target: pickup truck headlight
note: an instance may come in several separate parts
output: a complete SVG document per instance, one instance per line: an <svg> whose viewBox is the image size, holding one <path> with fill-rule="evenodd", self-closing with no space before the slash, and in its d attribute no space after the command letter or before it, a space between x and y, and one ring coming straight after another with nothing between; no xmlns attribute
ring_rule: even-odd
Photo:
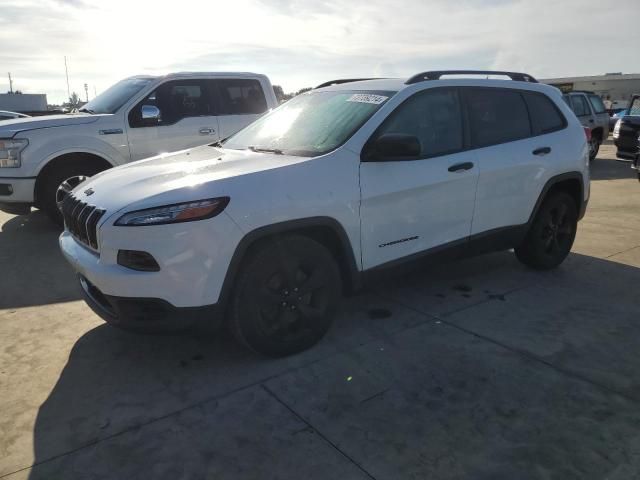
<svg viewBox="0 0 640 480"><path fill-rule="evenodd" d="M229 203L229 197L222 197L218 198L176 204L140 210L127 213L120 217L115 223L116 226L140 226L161 225L201 220L214 217L223 211Z"/></svg>
<svg viewBox="0 0 640 480"><path fill-rule="evenodd" d="M0 139L0 168L19 168L21 165L21 152L28 144L28 140L24 139Z"/></svg>

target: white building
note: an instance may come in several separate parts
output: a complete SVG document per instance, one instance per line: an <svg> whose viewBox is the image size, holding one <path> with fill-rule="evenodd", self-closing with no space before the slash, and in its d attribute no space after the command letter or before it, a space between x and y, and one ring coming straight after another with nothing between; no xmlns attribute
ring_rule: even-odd
<svg viewBox="0 0 640 480"><path fill-rule="evenodd" d="M585 90L592 91L599 95L604 99L609 98L613 104L613 108L617 108L627 107L632 94L636 93L640 93L640 74L609 73L604 75L593 76L557 78L542 79L540 82L552 85L558 87L564 92L575 90Z"/></svg>
<svg viewBox="0 0 640 480"><path fill-rule="evenodd" d="M28 94L8 93L6 94L0 94L0 110L5 110L23 113L47 112L47 99L46 94Z"/></svg>

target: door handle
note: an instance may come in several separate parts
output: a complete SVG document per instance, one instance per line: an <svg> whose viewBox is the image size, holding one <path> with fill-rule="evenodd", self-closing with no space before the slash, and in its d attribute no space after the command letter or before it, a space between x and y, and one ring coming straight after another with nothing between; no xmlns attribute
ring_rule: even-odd
<svg viewBox="0 0 640 480"><path fill-rule="evenodd" d="M473 168L474 164L471 162L463 162L465 163L461 163L450 166L448 169L449 172L456 172L469 170Z"/></svg>
<svg viewBox="0 0 640 480"><path fill-rule="evenodd" d="M589 121L590 123L594 123L594 119L589 119Z"/></svg>
<svg viewBox="0 0 640 480"><path fill-rule="evenodd" d="M533 150L532 153L533 155L542 156L549 154L551 152L551 148L549 147L543 147Z"/></svg>
<svg viewBox="0 0 640 480"><path fill-rule="evenodd" d="M215 130L211 128L201 128L198 132L202 135L209 135L215 133Z"/></svg>

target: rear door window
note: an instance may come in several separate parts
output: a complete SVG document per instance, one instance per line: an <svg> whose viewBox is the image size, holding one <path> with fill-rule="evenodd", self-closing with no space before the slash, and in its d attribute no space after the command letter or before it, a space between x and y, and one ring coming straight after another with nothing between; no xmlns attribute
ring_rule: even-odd
<svg viewBox="0 0 640 480"><path fill-rule="evenodd" d="M466 101L467 105L471 138L471 142L474 147L481 147L503 143L529 137L532 133L526 104L522 96L518 91L498 88L467 88L466 93Z"/></svg>
<svg viewBox="0 0 640 480"><path fill-rule="evenodd" d="M539 135L548 133L563 129L566 125L566 120L559 110L549 98L544 94L532 92L522 92L527 104L532 125L533 135Z"/></svg>
<svg viewBox="0 0 640 480"><path fill-rule="evenodd" d="M583 95L570 95L572 109L577 116L583 116L590 115L589 107L585 98Z"/></svg>
<svg viewBox="0 0 640 480"><path fill-rule="evenodd" d="M606 109L602 100L599 96L594 94L595 95L589 95L588 97L590 102L593 109L596 114L606 113Z"/></svg>
<svg viewBox="0 0 640 480"><path fill-rule="evenodd" d="M265 112L268 108L266 99L263 90L259 81L252 79L226 79L214 81L217 86L220 108L220 115L227 115L258 114Z"/></svg>

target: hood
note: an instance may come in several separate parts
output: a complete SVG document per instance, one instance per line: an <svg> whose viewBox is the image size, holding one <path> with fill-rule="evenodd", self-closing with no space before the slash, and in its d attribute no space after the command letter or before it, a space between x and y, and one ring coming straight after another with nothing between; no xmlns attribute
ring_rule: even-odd
<svg viewBox="0 0 640 480"><path fill-rule="evenodd" d="M80 114L62 114L60 115L54 115L35 117L22 118L0 121L0 138L11 138L16 134L21 132L38 129L56 127L93 123L97 121L99 117L98 115Z"/></svg>
<svg viewBox="0 0 640 480"><path fill-rule="evenodd" d="M143 208L204 199L229 194L222 186L222 180L286 166L310 160L310 158L257 152L222 149L209 146L205 146L143 160L118 167L98 174L76 188L74 195L83 201L107 210L111 213L133 204L138 208Z"/></svg>

